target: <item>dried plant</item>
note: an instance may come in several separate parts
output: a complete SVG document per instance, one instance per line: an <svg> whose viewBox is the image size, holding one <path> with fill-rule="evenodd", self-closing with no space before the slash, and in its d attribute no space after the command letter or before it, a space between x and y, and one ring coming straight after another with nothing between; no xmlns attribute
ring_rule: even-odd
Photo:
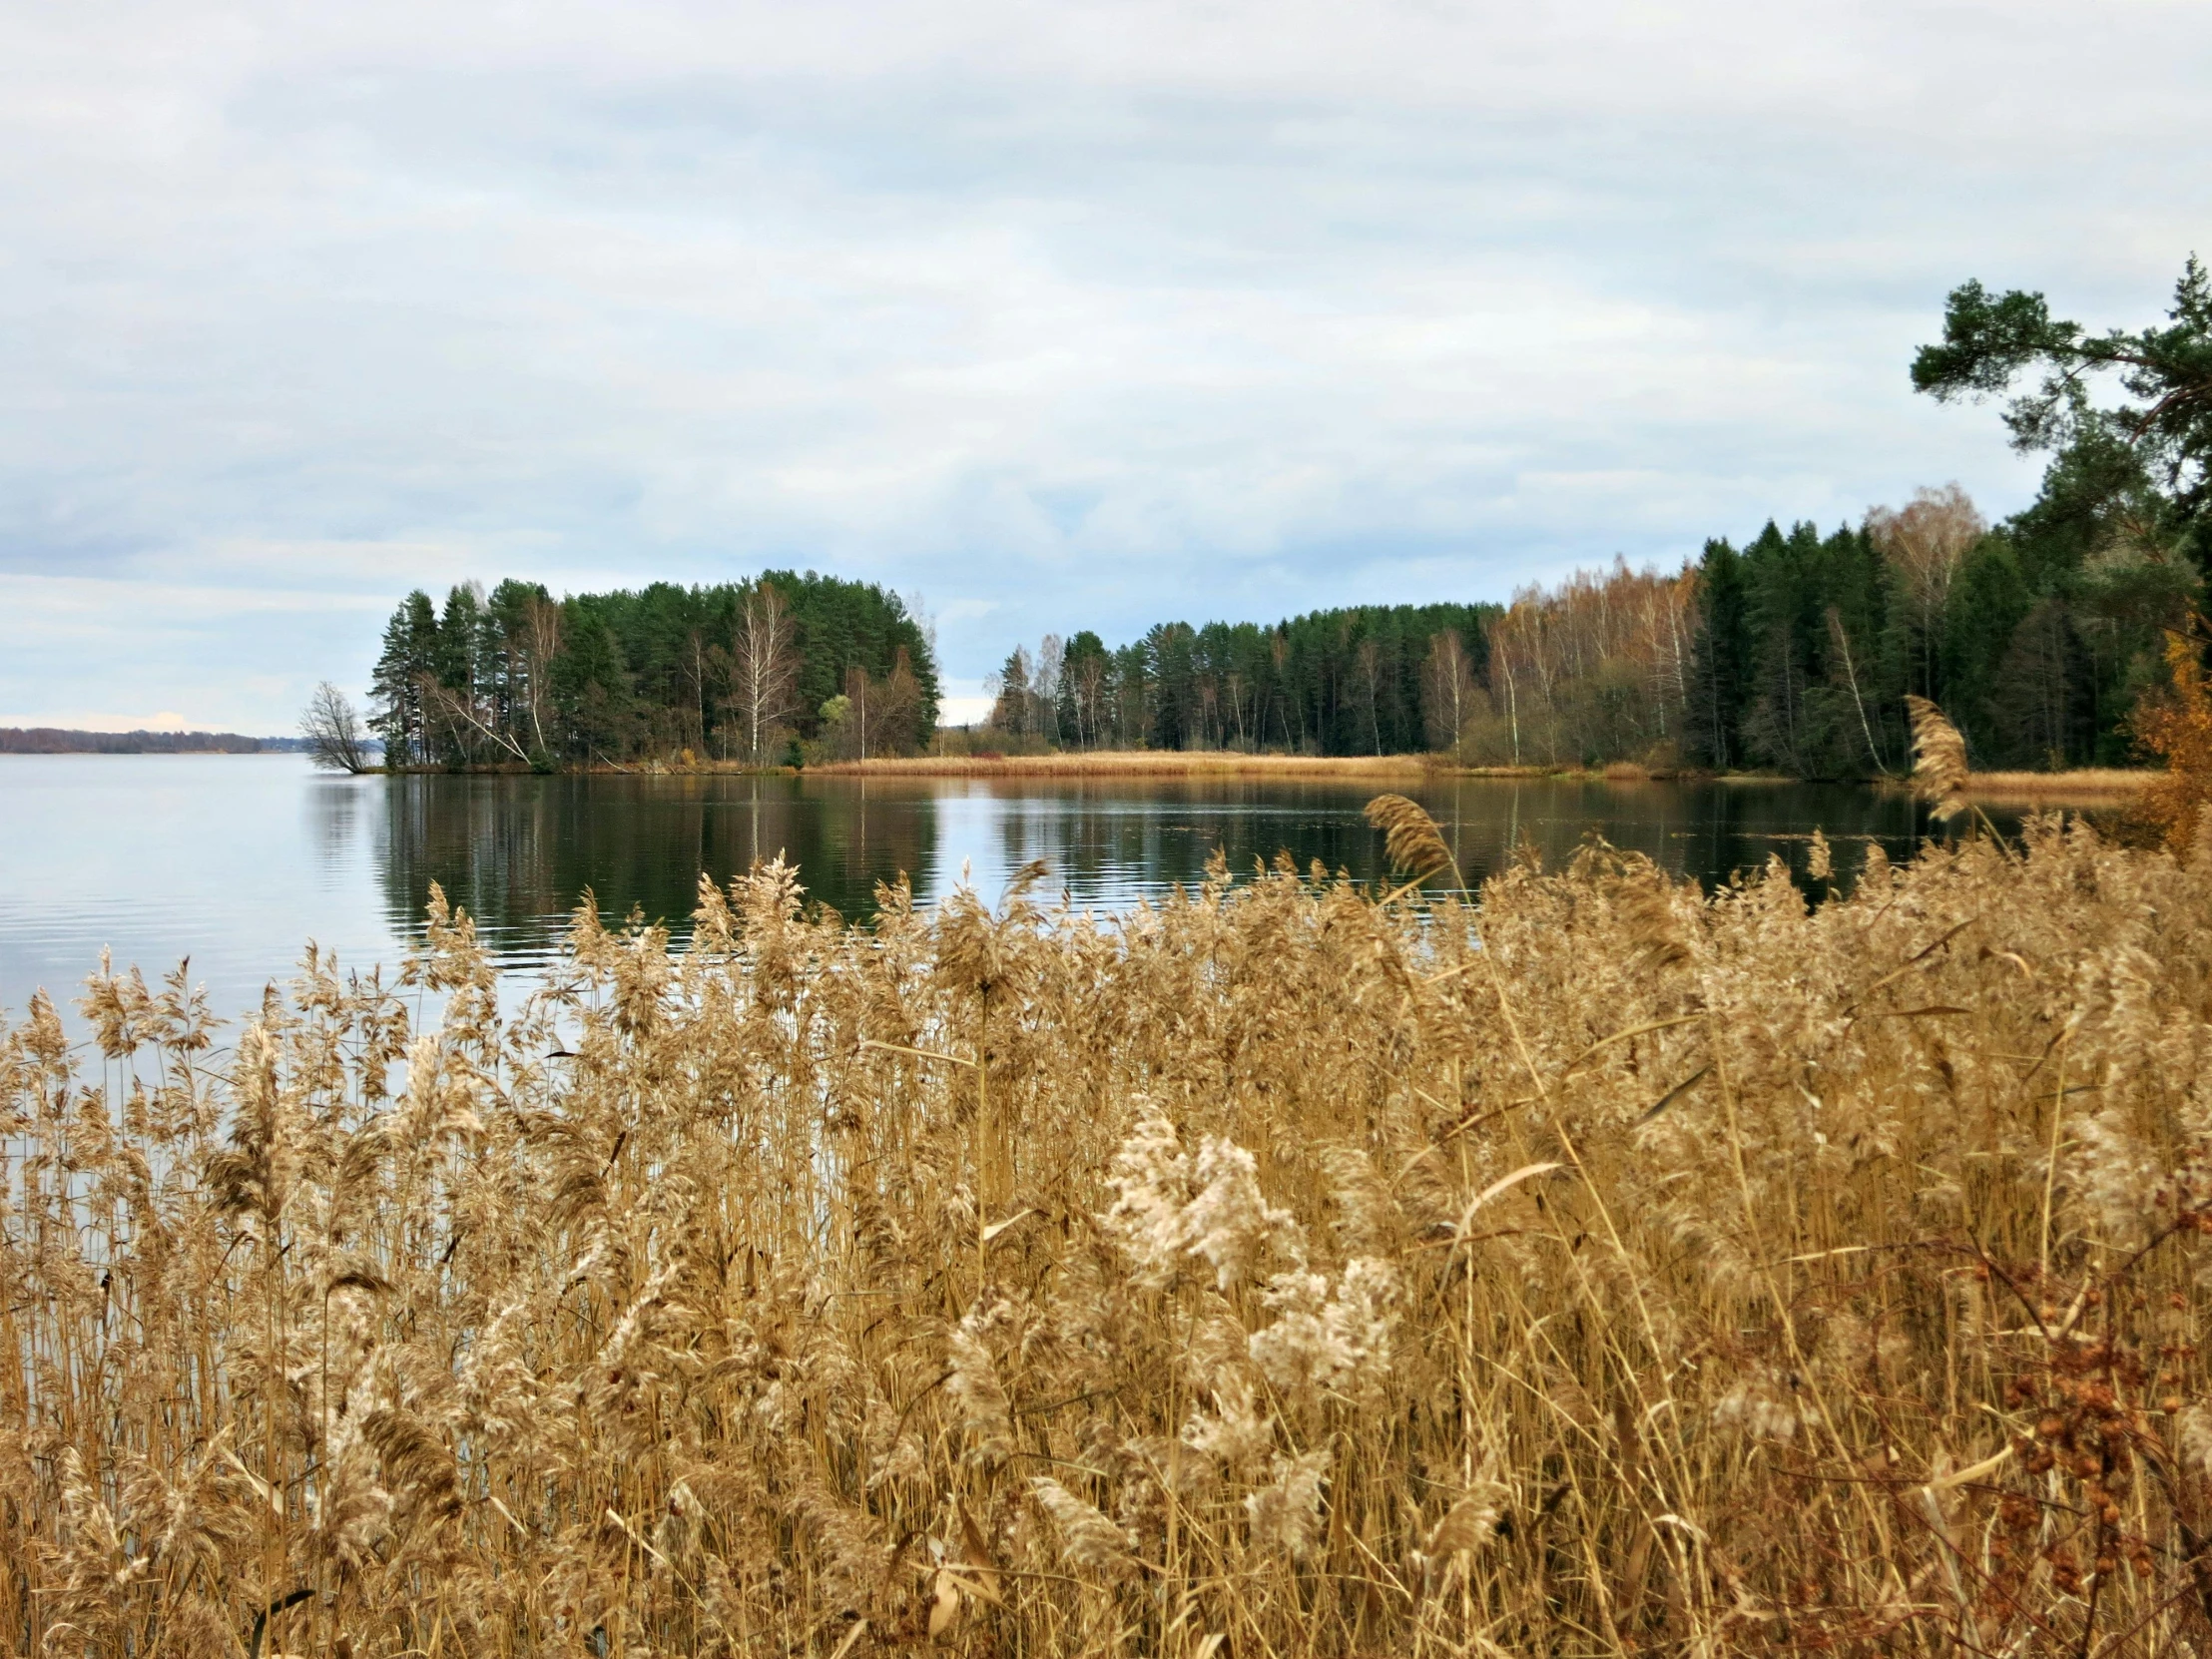
<svg viewBox="0 0 2212 1659"><path fill-rule="evenodd" d="M1456 861L1435 821L1416 802L1394 793L1376 796L1366 808L1367 821L1385 834L1385 851L1392 867L1410 874L1417 882L1449 869L1456 885L1464 886Z"/></svg>
<svg viewBox="0 0 2212 1659"><path fill-rule="evenodd" d="M1909 694L1906 699L1910 718L1914 756L1913 781L1915 793L1930 805L1932 816L1944 824L1966 810L1965 789L1969 770L1963 737L1936 705L1924 698Z"/></svg>
<svg viewBox="0 0 2212 1659"><path fill-rule="evenodd" d="M1042 905L1033 876L995 907L968 893L930 912L891 888L867 927L807 913L796 872L775 864L703 892L692 944L579 910L565 964L504 1008L469 919L434 900L427 945L396 983L344 976L317 954L227 1043L179 976L157 989L105 964L88 984L84 1050L43 997L0 1035L0 1623L9 1652L120 1655L868 1655L905 1649L1004 1654L2162 1654L2212 1645L2212 1413L2201 1329L2212 1273L2212 866L2037 820L2016 851L1979 838L1895 868L1873 856L1854 891L1810 908L1779 865L1710 896L1595 843L1557 874L1516 866L1467 905L1404 906L1284 867L1105 920Z"/></svg>
<svg viewBox="0 0 2212 1659"><path fill-rule="evenodd" d="M2134 811L2169 848L2182 853L2192 845L2203 812L2212 802L2212 687L2207 686L2202 663L2204 624L2200 617L2191 632L2172 631L2167 636L2165 654L2170 682L2163 695L2146 698L2133 719L2134 734L2143 748L2166 764L2164 770L2143 793Z"/></svg>

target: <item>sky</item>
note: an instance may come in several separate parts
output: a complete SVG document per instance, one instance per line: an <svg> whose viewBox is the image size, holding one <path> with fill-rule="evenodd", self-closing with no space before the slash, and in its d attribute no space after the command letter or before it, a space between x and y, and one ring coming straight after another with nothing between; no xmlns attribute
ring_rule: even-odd
<svg viewBox="0 0 2212 1659"><path fill-rule="evenodd" d="M1091 626L1115 644L1166 618L1272 620L1324 605L1490 599L1619 556L1668 568L1771 517L1834 525L1955 479L1994 517L2031 498L2039 464L2008 452L1993 408L1915 398L1906 368L1959 280L2043 289L2060 313L2098 327L2151 321L2192 249L2212 255L2212 5L2189 3L1756 4L868 3L225 5L0 3L0 723L288 732L315 681L363 693L383 620L408 589L520 575L561 592L807 567L894 587L933 618L953 719L1015 643Z"/></svg>

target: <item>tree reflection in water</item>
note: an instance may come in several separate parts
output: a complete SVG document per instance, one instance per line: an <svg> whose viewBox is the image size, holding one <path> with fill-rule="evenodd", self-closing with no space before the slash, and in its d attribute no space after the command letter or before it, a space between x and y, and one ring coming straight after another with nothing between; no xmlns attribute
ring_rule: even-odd
<svg viewBox="0 0 2212 1659"><path fill-rule="evenodd" d="M413 934L432 879L474 916L493 949L513 966L544 958L587 887L610 925L636 911L685 935L701 870L723 881L780 852L799 867L810 897L857 920L873 911L875 886L906 873L923 903L949 892L963 871L988 898L1028 859L1045 859L1053 884L1077 905L1112 910L1198 880L1217 845L1239 874L1281 850L1364 880L1383 879L1380 836L1360 816L1374 782L877 779L681 775L565 778L412 776L384 780L380 868L386 912L395 927ZM1803 873L1814 828L1833 841L1839 882L1850 882L1871 839L1904 857L1923 826L1906 798L1849 786L1444 780L1408 789L1442 824L1468 880L1478 883L1525 847L1556 868L1592 833L1711 885L1777 854Z"/></svg>

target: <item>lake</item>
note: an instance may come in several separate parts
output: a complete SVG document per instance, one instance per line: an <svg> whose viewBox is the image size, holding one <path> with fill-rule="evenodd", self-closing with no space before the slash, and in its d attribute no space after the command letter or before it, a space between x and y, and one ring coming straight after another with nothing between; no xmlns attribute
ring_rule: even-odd
<svg viewBox="0 0 2212 1659"><path fill-rule="evenodd" d="M283 978L310 937L350 966L398 963L433 879L472 914L504 967L522 973L545 962L585 887L612 923L636 908L683 931L700 869L722 880L779 851L798 864L810 895L854 918L870 911L874 886L905 871L924 902L967 880L991 899L1026 860L1041 857L1073 905L1117 909L1196 880L1217 844L1240 873L1280 849L1369 881L1385 879L1381 837L1361 818L1375 781L751 778L727 776L329 778L294 756L0 757L0 1008L18 1017L35 986L72 998L104 945L153 976L187 956L222 1014L250 1009L270 977ZM1899 795L1826 785L1443 780L1387 786L1416 796L1443 825L1470 883L1499 868L1524 841L1556 866L1592 832L1712 884L1779 853L1802 870L1810 831L1824 829L1847 875L1872 839L1905 857L1923 826L1917 807Z"/></svg>

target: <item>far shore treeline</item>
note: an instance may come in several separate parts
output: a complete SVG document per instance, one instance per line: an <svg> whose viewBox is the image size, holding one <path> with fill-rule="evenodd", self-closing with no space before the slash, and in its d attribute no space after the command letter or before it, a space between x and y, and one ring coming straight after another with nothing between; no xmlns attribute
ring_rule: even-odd
<svg viewBox="0 0 2212 1659"><path fill-rule="evenodd" d="M237 754L295 751L310 747L302 738L259 738L235 733L154 731L100 732L73 729L0 727L0 754L31 755L94 754L110 755Z"/></svg>
<svg viewBox="0 0 2212 1659"><path fill-rule="evenodd" d="M1718 538L1676 574L1615 568L1520 592L1509 606L1382 607L1319 612L1275 626L1166 623L1116 651L1089 630L1014 651L999 672L986 747L1278 749L1335 756L1432 751L1474 766L1576 767L1626 763L1850 779L1904 772L1911 764L1904 698L1913 693L1941 705L1965 733L1977 767L2032 768L2125 764L2133 751L2130 718L2144 689L2162 683L2162 630L2186 622L2200 584L2194 567L2112 537L2093 519L2060 519L2034 508L1992 529L1953 488L1835 530L1770 524L1740 546Z"/></svg>
<svg viewBox="0 0 2212 1659"><path fill-rule="evenodd" d="M938 731L936 663L924 623L897 598L870 584L773 571L747 583L565 597L520 582L409 596L388 625L372 693L387 764L571 766L710 759L760 765L905 755L1147 748L1362 756L1430 752L1467 765L1560 768L1628 763L1838 779L1898 775L1912 765L1905 699L1923 697L1948 713L1980 769L2124 765L2207 642L2200 604L2212 550L2212 277L2191 258L2163 325L2094 335L2051 314L2042 295L1964 283L1948 296L1942 337L1913 361L1914 387L1940 400L1996 396L2027 380L2003 414L2016 448L2050 456L2036 500L1993 526L1953 484L1834 528L1770 522L1740 545L1717 538L1674 574L1615 566L1520 591L1509 605L1438 603L1314 611L1278 624L1167 621L1116 647L1089 626L1014 649L992 681L993 710L980 730ZM2102 408L2089 397L2097 373L2115 374L2125 399Z"/></svg>

